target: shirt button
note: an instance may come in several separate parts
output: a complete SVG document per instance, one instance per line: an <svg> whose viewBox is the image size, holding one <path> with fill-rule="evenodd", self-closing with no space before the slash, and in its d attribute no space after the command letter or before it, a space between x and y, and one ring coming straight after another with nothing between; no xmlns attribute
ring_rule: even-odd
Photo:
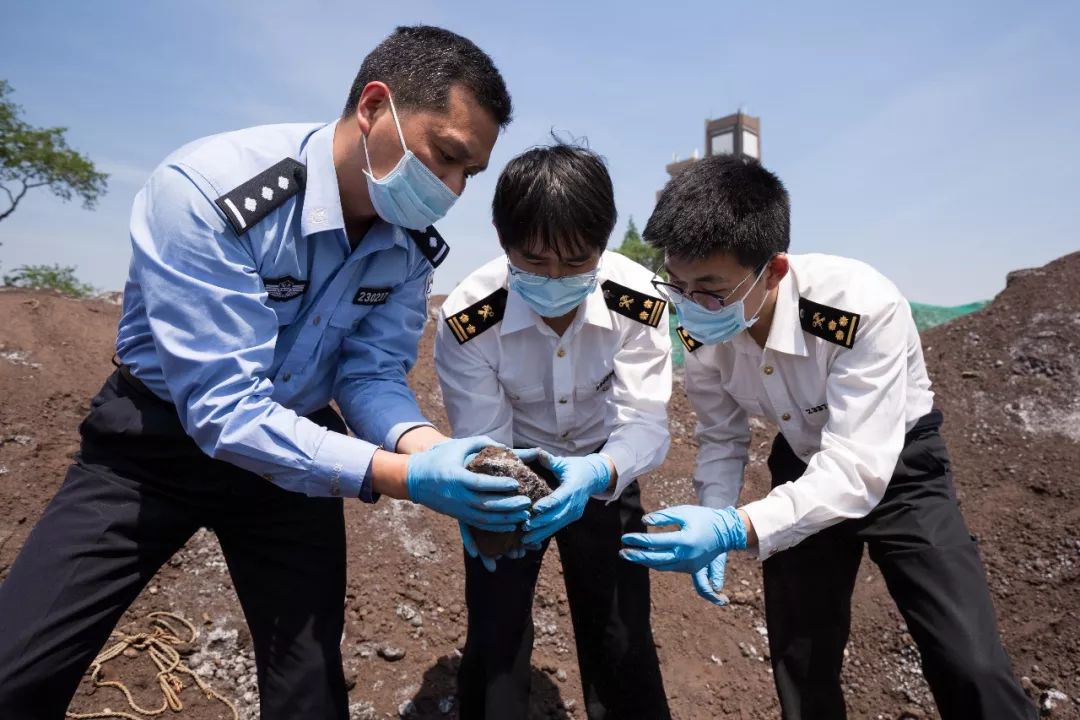
<svg viewBox="0 0 1080 720"><path fill-rule="evenodd" d="M565 356L566 355L566 351L563 347L559 347L556 353L557 357L561 358Z"/></svg>
<svg viewBox="0 0 1080 720"><path fill-rule="evenodd" d="M316 315L313 320L313 324L317 326L319 325L321 321L321 317L320 315Z"/></svg>
<svg viewBox="0 0 1080 720"><path fill-rule="evenodd" d="M784 413L782 416L782 420L784 421L788 421L792 418L790 413Z"/></svg>
<svg viewBox="0 0 1080 720"><path fill-rule="evenodd" d="M291 378L292 377L290 372L286 372L282 377L282 381L288 382Z"/></svg>
<svg viewBox="0 0 1080 720"><path fill-rule="evenodd" d="M559 404L566 404L568 401L568 399L564 397L559 399Z"/></svg>
<svg viewBox="0 0 1080 720"><path fill-rule="evenodd" d="M772 375L774 371L774 369L771 365L768 365L764 366L763 371L765 375Z"/></svg>

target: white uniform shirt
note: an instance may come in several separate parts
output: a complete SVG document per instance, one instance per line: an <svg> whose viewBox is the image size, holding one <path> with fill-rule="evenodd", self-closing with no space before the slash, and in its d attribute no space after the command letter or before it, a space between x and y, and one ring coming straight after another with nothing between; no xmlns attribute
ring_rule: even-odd
<svg viewBox="0 0 1080 720"><path fill-rule="evenodd" d="M908 303L893 283L866 264L846 258L816 254L789 256L790 270L779 286L775 313L764 350L745 331L729 342L704 347L690 342L686 356L686 392L698 416L699 451L694 482L701 504L713 507L735 506L741 491L750 438L749 416L764 416L776 424L796 454L809 465L799 480L776 487L764 498L744 505L759 538L759 557L763 559L845 519L866 516L882 499L902 449L904 434L934 406L920 340Z"/></svg>
<svg viewBox="0 0 1080 720"><path fill-rule="evenodd" d="M560 337L513 291L494 296L505 300L505 307L483 301L507 286L507 258L503 255L473 272L449 295L440 312L435 351L436 367L453 433L458 437L481 435L514 447L538 447L560 456L583 456L599 449L613 461L618 474L616 490L595 497L613 500L638 476L662 464L670 443L666 410L672 385L671 346L666 306L649 283L654 274L620 254L606 251L602 258L597 288L584 300L568 330ZM602 283L612 280L630 291L616 293L611 301L620 311L609 309Z"/></svg>

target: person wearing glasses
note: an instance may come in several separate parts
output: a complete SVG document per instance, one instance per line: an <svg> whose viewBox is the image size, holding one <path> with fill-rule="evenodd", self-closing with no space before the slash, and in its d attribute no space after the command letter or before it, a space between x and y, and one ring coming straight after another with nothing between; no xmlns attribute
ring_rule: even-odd
<svg viewBox="0 0 1080 720"><path fill-rule="evenodd" d="M694 480L701 506L679 506L652 513L644 519L649 526L675 526L676 532L625 535L623 557L648 568L691 573L699 594L720 605L727 552L746 549L762 560L770 656L784 719L829 720L846 717L840 675L849 629L852 591L865 546L877 564L921 654L923 670L943 719L1034 718L1036 712L1014 677L1000 638L979 552L960 511L920 341L907 301L893 283L865 263L823 254L789 255L789 196L778 178L754 161L719 155L694 164L667 183L645 230L644 240L664 252L669 283L654 283L676 307L686 356L686 393L698 417L699 452ZM737 509L750 442L749 416L765 417L779 428L767 463L772 476L772 492Z"/></svg>
<svg viewBox="0 0 1080 720"><path fill-rule="evenodd" d="M620 254L604 251L616 220L612 182L602 159L587 149L566 144L532 149L509 161L498 180L493 202L493 223L505 254L474 271L450 294L442 307L435 348L436 367L454 436L484 435L515 448L540 448L538 470L554 487L553 493L535 504L522 539L525 548L501 558L483 556L470 529L463 523L468 633L459 673L460 715L464 718L527 718L533 636L532 602L543 555L552 535L558 542L588 718L651 720L670 718L651 629L648 569L619 561L620 534L644 529L638 478L662 463L670 443L666 411L672 380L667 303L649 287L653 273Z"/></svg>

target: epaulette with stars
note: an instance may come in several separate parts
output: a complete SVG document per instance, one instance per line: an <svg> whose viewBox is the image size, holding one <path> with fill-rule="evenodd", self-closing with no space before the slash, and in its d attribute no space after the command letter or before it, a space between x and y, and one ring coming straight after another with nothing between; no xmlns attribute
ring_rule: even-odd
<svg viewBox="0 0 1080 720"><path fill-rule="evenodd" d="M449 246L438 232L433 225L423 230L406 229L406 232L411 236L420 251L434 268L438 267L448 255Z"/></svg>
<svg viewBox="0 0 1080 720"><path fill-rule="evenodd" d="M676 332L686 351L693 353L703 345L700 341L694 339L684 327L678 325Z"/></svg>
<svg viewBox="0 0 1080 720"><path fill-rule="evenodd" d="M666 301L660 298L648 295L619 284L611 280L606 280L601 286L607 306L614 312L654 328L658 327L666 305Z"/></svg>
<svg viewBox="0 0 1080 720"><path fill-rule="evenodd" d="M464 343L478 336L498 323L503 317L508 292L506 288L500 288L491 294L462 310L452 315L448 315L445 321L460 344Z"/></svg>
<svg viewBox="0 0 1080 720"><path fill-rule="evenodd" d="M853 346L861 317L860 315L817 303L801 297L799 303L799 314L801 326L805 332L848 349Z"/></svg>
<svg viewBox="0 0 1080 720"><path fill-rule="evenodd" d="M295 159L285 158L273 166L238 186L214 201L238 236L242 235L289 199L303 190L306 180L306 167Z"/></svg>

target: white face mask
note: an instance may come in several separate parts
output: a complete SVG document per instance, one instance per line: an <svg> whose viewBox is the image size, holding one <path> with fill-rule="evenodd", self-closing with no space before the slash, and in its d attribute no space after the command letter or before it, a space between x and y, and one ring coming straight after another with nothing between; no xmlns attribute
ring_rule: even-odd
<svg viewBox="0 0 1080 720"><path fill-rule="evenodd" d="M423 230L444 217L459 197L407 148L393 101L390 95L389 100L392 114L404 153L400 161L387 175L380 179L374 177L365 135L361 136L368 168L364 172L367 178L369 194L375 211L387 223L415 230Z"/></svg>

